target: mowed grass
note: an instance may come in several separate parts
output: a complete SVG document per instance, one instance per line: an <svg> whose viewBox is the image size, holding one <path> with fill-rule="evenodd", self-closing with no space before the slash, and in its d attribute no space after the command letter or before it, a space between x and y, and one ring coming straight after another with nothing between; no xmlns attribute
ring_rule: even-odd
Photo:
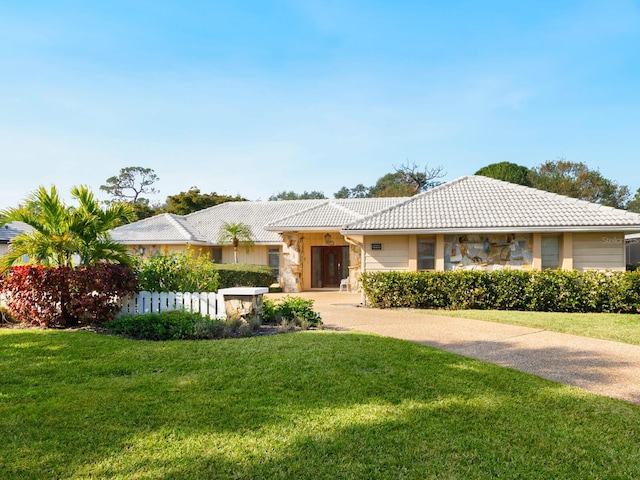
<svg viewBox="0 0 640 480"><path fill-rule="evenodd" d="M441 310L436 311L430 310L424 310L425 313L465 318L537 328L558 332L622 342L640 346L640 315L630 314L588 313L534 312L485 310L457 310L453 311Z"/></svg>
<svg viewBox="0 0 640 480"><path fill-rule="evenodd" d="M87 332L0 330L0 479L96 478L145 479L235 478L250 479L369 479L432 478L455 479L522 478L533 479L640 478L640 407L589 393L532 376L404 341L357 333L309 332L234 340L156 342L135 341Z"/></svg>

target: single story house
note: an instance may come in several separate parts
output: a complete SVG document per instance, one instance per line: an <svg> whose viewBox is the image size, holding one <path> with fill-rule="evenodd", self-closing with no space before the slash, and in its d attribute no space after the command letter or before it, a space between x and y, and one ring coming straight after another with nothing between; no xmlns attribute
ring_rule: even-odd
<svg viewBox="0 0 640 480"><path fill-rule="evenodd" d="M270 265L274 270L274 278L287 293L320 288L337 288L345 278L352 289L357 287L361 273L367 271L381 271L534 269L625 270L625 235L640 233L640 214L612 208L481 176L464 176L412 197L356 199L340 199L226 203L184 216L163 214L114 229L111 234L115 240L128 245L133 252L146 255L161 252L183 251L189 246L212 256L215 261L226 263L233 261L232 246L218 244L218 233L223 222L243 222L251 228L256 242L254 249L239 252L241 262Z"/></svg>

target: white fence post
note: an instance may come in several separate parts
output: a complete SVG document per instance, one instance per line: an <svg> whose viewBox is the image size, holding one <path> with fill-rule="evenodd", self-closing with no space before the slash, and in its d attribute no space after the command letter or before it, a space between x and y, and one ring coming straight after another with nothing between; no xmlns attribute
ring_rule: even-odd
<svg viewBox="0 0 640 480"><path fill-rule="evenodd" d="M153 313L178 310L182 310L195 313L199 313L203 316L209 315L212 318L225 318L224 303L224 297L214 292L154 292L140 291L139 293L124 297L120 301L120 310L119 315L125 315Z"/></svg>

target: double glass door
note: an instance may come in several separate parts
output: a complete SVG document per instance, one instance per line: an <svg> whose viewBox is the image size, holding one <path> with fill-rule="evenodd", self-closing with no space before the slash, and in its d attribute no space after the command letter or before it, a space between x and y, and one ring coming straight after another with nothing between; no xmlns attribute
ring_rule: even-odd
<svg viewBox="0 0 640 480"><path fill-rule="evenodd" d="M312 259L312 288L335 288L339 287L341 279L348 277L349 246L318 246L316 247L311 247Z"/></svg>

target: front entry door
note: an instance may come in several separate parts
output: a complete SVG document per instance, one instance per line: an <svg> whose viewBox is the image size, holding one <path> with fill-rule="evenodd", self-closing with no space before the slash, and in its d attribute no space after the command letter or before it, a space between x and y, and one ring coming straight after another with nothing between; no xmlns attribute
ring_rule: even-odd
<svg viewBox="0 0 640 480"><path fill-rule="evenodd" d="M312 247L312 288L337 288L340 284L340 280L348 276L348 246L325 246L321 247Z"/></svg>

